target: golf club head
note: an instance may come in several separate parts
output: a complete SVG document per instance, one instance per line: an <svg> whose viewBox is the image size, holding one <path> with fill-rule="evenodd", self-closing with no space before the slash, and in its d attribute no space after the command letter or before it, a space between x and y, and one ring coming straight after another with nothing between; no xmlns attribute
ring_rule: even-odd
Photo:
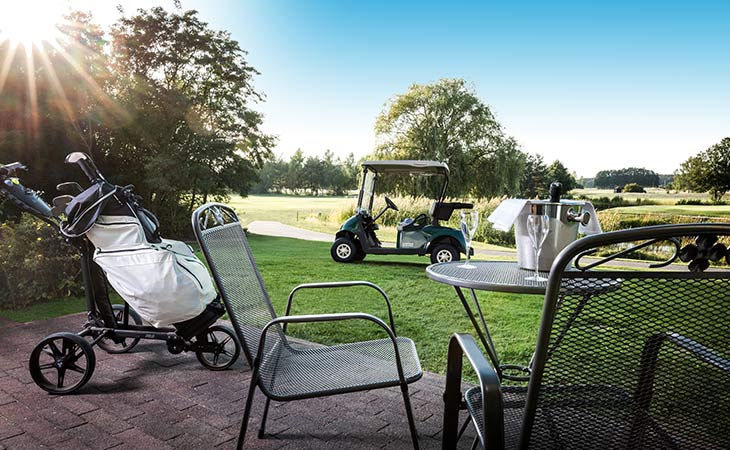
<svg viewBox="0 0 730 450"><path fill-rule="evenodd" d="M75 197L68 195L61 195L63 196L58 196L53 199L51 212L53 216L58 217L65 212L65 210L68 204Z"/></svg>

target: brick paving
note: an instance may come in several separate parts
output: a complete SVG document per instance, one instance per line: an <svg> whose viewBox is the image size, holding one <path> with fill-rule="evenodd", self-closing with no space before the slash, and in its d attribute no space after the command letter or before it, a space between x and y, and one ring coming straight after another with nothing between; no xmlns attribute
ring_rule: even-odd
<svg viewBox="0 0 730 450"><path fill-rule="evenodd" d="M48 395L33 383L27 369L28 355L35 344L48 334L59 331L79 331L85 314L75 314L50 320L24 324L0 321L0 450L23 449L213 449L234 449L251 373L242 356L232 369L213 373L201 367L193 354L170 355L162 342L142 341L130 354L110 355L95 347L97 366L89 383L76 394L68 396ZM247 449L412 449L402 398L398 387L351 394L284 403L272 402L267 423L267 437L261 440L256 437L265 398L258 390L245 445ZM409 386L421 449L439 449L443 406L441 401L444 383L443 377L426 372L423 379ZM465 438L464 446L471 442Z"/></svg>

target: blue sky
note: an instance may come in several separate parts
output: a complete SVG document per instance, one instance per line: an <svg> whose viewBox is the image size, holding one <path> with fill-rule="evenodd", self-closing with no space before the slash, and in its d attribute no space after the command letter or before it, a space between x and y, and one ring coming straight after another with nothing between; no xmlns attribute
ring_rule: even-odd
<svg viewBox="0 0 730 450"><path fill-rule="evenodd" d="M672 173L682 161L730 134L730 2L584 2L425 2L253 0L182 0L183 8L195 9L215 28L228 30L249 53L249 60L261 73L254 83L268 98L259 108L266 116L265 130L280 137L276 153L286 157L299 147L307 154L320 154L327 148L342 156L352 152L361 157L374 149L374 119L391 96L405 92L411 83L425 83L446 77L464 77L525 151L542 154L548 162L558 158L579 175L591 177L598 170L631 166L646 167L662 173ZM69 3L92 10L103 23L117 16L112 3L73 0ZM124 1L126 10L154 5L172 7L172 1Z"/></svg>

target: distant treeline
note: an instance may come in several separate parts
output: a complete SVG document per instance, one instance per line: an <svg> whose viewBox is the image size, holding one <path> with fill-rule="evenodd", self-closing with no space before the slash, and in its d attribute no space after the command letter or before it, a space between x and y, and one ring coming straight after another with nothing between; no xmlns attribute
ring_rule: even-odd
<svg viewBox="0 0 730 450"><path fill-rule="evenodd" d="M644 187L655 187L660 186L660 176L654 171L642 168L629 167L617 170L602 170L597 173L593 183L596 188L612 188L618 186L623 186L630 183L635 183Z"/></svg>
<svg viewBox="0 0 730 450"><path fill-rule="evenodd" d="M322 194L341 195L356 187L359 171L359 166L352 153L344 160L335 157L331 151L327 150L323 156L313 156L305 157L299 148L288 162L278 157L266 162L258 174L259 182L252 187L251 193L285 193L318 195Z"/></svg>

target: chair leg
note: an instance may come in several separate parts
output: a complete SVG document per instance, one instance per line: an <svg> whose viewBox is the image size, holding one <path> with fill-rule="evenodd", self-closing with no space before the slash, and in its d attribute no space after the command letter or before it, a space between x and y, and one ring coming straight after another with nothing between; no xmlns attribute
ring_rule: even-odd
<svg viewBox="0 0 730 450"><path fill-rule="evenodd" d="M409 424L411 436L413 442L414 450L419 450L419 445L418 438L413 415L408 392L408 388L407 384L401 385L401 390L403 395L405 407Z"/></svg>
<svg viewBox="0 0 730 450"><path fill-rule="evenodd" d="M270 400L267 396L266 400L261 423L260 428L258 433L258 437L259 439L263 439L265 435L265 427L269 409L270 404Z"/></svg>
<svg viewBox="0 0 730 450"><path fill-rule="evenodd" d="M254 368L247 397L245 408L238 440L237 445L237 450L242 450L244 442L251 410L253 400L257 383L258 369Z"/></svg>

